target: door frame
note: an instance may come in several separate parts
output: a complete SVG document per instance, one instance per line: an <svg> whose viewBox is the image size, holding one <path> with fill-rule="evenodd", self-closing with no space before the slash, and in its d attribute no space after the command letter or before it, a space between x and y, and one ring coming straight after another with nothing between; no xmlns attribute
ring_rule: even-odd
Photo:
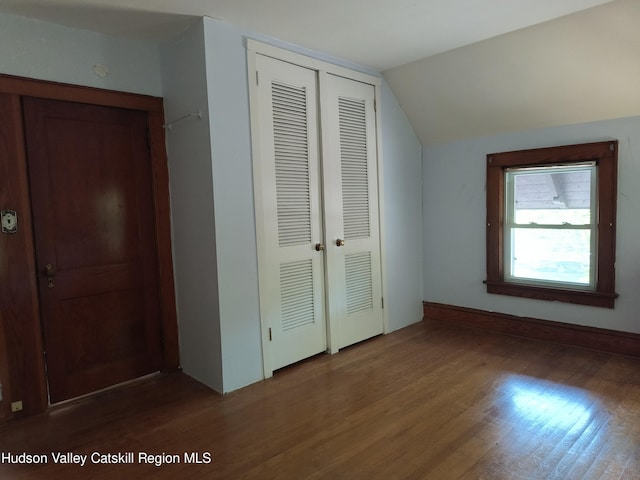
<svg viewBox="0 0 640 480"><path fill-rule="evenodd" d="M38 293L35 274L35 249L34 244L21 104L21 97L26 96L142 111L148 115L148 137L156 221L156 238L158 250L163 364L163 370L170 371L179 369L179 350L171 239L169 180L165 143L163 98L45 81L0 74L0 93L10 109L0 112L0 120L6 119L8 126L4 132L0 126L0 137L4 136L7 151L0 154L6 154L12 165L5 167L9 174L6 181L10 188L1 208L10 208L19 212L19 225L22 235L13 242L6 241L3 245L8 248L7 256L16 259L10 263L0 263L0 277L10 279L0 292L0 304L10 306L0 318L5 336L4 348L10 369L8 384L11 388L3 391L4 400L9 402L22 401L24 409L13 416L28 415L44 411L48 408L48 398ZM10 298L12 292L20 289L22 294L19 299Z"/></svg>
<svg viewBox="0 0 640 480"><path fill-rule="evenodd" d="M259 133L260 123L258 112L258 76L256 62L256 55L262 55L316 71L318 78L319 98L323 98L322 88L326 81L327 75L331 74L372 85L375 92L375 110L377 162L378 214L379 225L382 298L384 299L387 291L386 274L386 256L385 229L383 209L384 204L382 138L381 125L381 107L380 93L382 81L380 77L357 71L247 38L246 42L249 92L254 193L259 285L266 285L268 281L264 268L260 268L262 263L261 258L267 258L268 252L265 251L264 230L261 197L262 199L262 183L258 180L262 178L262 164L259 147L260 143ZM264 379L274 376L271 360L271 346L268 321L265 313L268 308L268 300L259 287L259 295L263 369ZM327 353L334 354L338 352L338 339L336 322L329 315L329 310L325 307L327 322ZM388 311L383 306L383 335L389 332ZM319 108L320 116L320 128L322 131L322 101ZM320 143L322 151L324 140L321 135Z"/></svg>

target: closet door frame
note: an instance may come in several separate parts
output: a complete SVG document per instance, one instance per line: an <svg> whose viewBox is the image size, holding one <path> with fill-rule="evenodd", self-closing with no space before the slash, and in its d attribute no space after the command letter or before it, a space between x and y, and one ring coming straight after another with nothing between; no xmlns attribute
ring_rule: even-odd
<svg viewBox="0 0 640 480"><path fill-rule="evenodd" d="M251 39L246 39L250 109L255 211L259 286L267 284L265 269L261 267L268 254L265 247L263 206L261 201L262 195L262 169L259 132L260 124L257 107L258 103L258 71L256 65L256 55L262 55L303 67L317 72L320 91L320 112L322 109L323 86L329 73L374 86L376 107L375 112L376 131L377 163L378 214L379 225L382 298L386 297L386 250L383 208L384 203L383 178L383 166L381 132L380 96L381 78L333 64ZM260 317L264 378L273 377L272 357L268 317L264 313L268 307L268 300L263 289L259 287L260 297ZM327 326L327 337L328 353L337 353L339 349L338 335L335 323L327 310L328 319ZM387 309L383 307L383 334L388 333L388 316ZM322 114L319 124L322 132Z"/></svg>

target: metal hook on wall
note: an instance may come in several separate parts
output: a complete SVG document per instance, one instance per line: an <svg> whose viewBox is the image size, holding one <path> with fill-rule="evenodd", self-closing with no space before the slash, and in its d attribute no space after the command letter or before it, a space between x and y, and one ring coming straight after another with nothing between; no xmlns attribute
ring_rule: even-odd
<svg viewBox="0 0 640 480"><path fill-rule="evenodd" d="M163 127L168 130L171 130L173 125L189 118L196 117L199 119L202 119L202 115L201 111L197 111L199 112L191 113L187 114L164 124Z"/></svg>

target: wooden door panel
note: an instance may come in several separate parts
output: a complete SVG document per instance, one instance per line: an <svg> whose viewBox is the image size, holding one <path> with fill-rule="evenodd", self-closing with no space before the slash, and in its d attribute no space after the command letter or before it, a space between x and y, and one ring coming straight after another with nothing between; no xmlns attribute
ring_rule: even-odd
<svg viewBox="0 0 640 480"><path fill-rule="evenodd" d="M11 209L16 211L18 216L18 228L15 234L0 234L0 321L5 341L0 343L0 379L3 385L3 400L0 404L0 417L12 415L10 406L13 401L22 401L24 409L20 414L33 414L46 408L46 389L42 351L42 337L40 333L38 299L34 274L35 268L32 226L28 190L27 169L24 153L23 120L19 96L0 93L0 209Z"/></svg>
<svg viewBox="0 0 640 480"><path fill-rule="evenodd" d="M147 142L147 119L144 113L120 109L24 97L23 101L41 307L51 402L57 402L159 370L161 365L160 313L158 287L158 266L151 171ZM56 274L50 279L43 273L48 263Z"/></svg>
<svg viewBox="0 0 640 480"><path fill-rule="evenodd" d="M73 372L97 364L102 361L115 361L123 356L130 356L147 349L144 340L144 312L138 299L141 290L131 290L127 291L111 292L95 296L74 298L60 302L59 313L75 326L65 339L64 359L68 370ZM130 335L121 335L125 330L129 330Z"/></svg>

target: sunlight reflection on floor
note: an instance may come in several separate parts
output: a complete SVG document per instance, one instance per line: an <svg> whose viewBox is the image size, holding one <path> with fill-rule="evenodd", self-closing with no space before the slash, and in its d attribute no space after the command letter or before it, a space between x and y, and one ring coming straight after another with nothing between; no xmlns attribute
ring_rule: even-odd
<svg viewBox="0 0 640 480"><path fill-rule="evenodd" d="M587 425L591 417L592 403L587 396L586 392L568 387L563 387L561 394L556 387L552 393L549 389L541 390L539 384L535 387L531 387L531 381L525 377L510 377L505 385L510 392L512 401L518 416L524 421L533 422L537 424L543 424L548 428L555 428L567 430L572 429L582 429Z"/></svg>

